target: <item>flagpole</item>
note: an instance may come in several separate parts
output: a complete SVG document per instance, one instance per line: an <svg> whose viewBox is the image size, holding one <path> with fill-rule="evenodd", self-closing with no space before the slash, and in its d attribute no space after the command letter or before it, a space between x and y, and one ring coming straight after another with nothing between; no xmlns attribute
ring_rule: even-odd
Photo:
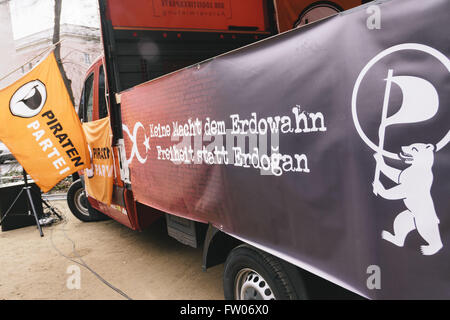
<svg viewBox="0 0 450 320"><path fill-rule="evenodd" d="M2 81L21 69L23 67L27 65L36 59L43 55L52 50L59 44L66 39L63 39L58 42L48 47L43 51L26 62L24 64L13 70L4 76L3 75L0 79L0 81Z"/></svg>
<svg viewBox="0 0 450 320"><path fill-rule="evenodd" d="M385 133L386 129L386 125L385 123L387 119L389 103L391 87L392 80L393 74L393 69L389 69L387 78L386 79L386 86L383 105L381 122L379 129L379 139L378 154L381 154L384 149ZM374 183L379 180L381 170L377 161L375 172Z"/></svg>

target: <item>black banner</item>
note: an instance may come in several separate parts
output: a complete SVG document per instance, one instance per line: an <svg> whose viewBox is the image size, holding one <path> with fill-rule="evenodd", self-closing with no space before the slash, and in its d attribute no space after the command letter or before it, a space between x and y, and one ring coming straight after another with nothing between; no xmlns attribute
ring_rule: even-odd
<svg viewBox="0 0 450 320"><path fill-rule="evenodd" d="M450 79L449 40L450 2L446 0L393 0L376 2L278 36L134 88L122 94L122 107L126 145L130 164L133 191L138 201L170 213L199 221L211 223L221 230L366 297L377 298L450 298L450 147Z"/></svg>

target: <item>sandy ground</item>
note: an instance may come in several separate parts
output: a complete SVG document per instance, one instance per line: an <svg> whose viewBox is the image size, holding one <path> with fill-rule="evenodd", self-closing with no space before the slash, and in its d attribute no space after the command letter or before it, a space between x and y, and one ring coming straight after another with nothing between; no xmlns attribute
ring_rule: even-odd
<svg viewBox="0 0 450 320"><path fill-rule="evenodd" d="M78 220L70 213L65 201L53 201L53 205L61 210L66 218L66 222L43 228L45 236L41 238L35 226L0 233L0 299L125 299L100 281L87 269L80 267L81 289L68 289L67 284L68 280L73 274L68 274L68 268L76 264L61 256L54 247L58 248L63 254L77 259L72 250L72 244L65 236L63 229L68 237L74 241L77 252L88 265L106 280L134 299L223 299L223 290L222 281L223 265L215 267L204 273L201 269L202 250L187 247L168 237L163 224L158 222L149 229L143 232L133 231L112 220L92 223L84 223Z"/></svg>

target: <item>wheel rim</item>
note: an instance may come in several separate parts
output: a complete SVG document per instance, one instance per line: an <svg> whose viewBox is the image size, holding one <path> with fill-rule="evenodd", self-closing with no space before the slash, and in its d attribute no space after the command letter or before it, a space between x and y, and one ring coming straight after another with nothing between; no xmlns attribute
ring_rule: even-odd
<svg viewBox="0 0 450 320"><path fill-rule="evenodd" d="M239 271L236 276L235 281L235 294L236 300L275 300L275 295L274 297L273 291L268 284L266 280L255 271L248 268L246 268Z"/></svg>
<svg viewBox="0 0 450 320"><path fill-rule="evenodd" d="M84 191L81 187L80 189L76 190L74 197L74 203L77 210L84 215L89 216L89 214L87 206L87 199L85 195Z"/></svg>

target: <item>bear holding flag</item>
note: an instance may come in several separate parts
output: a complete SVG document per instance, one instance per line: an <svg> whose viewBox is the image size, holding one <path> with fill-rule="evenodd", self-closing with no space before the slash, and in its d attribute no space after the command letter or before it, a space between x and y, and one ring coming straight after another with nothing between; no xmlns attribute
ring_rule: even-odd
<svg viewBox="0 0 450 320"><path fill-rule="evenodd" d="M398 214L394 221L394 234L383 230L381 238L403 248L407 234L416 229L428 245L421 246L421 252L425 255L432 255L438 252L443 246L439 230L439 220L436 213L431 193L431 189L434 177L432 171L435 148L432 144L416 143L409 146L403 146L398 158L411 165L402 171L387 165L384 160L382 154L384 147L384 134L387 127L394 124L422 122L435 116L439 108L439 99L435 88L427 80L410 76L394 76L391 68L386 79L386 89L381 122L379 130L379 150L374 156L376 160L376 168L373 189L374 194L389 200L403 200L407 210ZM390 91L392 83L398 84L403 94L403 102L398 112L391 116L387 117ZM380 172L398 185L386 190L380 181Z"/></svg>

